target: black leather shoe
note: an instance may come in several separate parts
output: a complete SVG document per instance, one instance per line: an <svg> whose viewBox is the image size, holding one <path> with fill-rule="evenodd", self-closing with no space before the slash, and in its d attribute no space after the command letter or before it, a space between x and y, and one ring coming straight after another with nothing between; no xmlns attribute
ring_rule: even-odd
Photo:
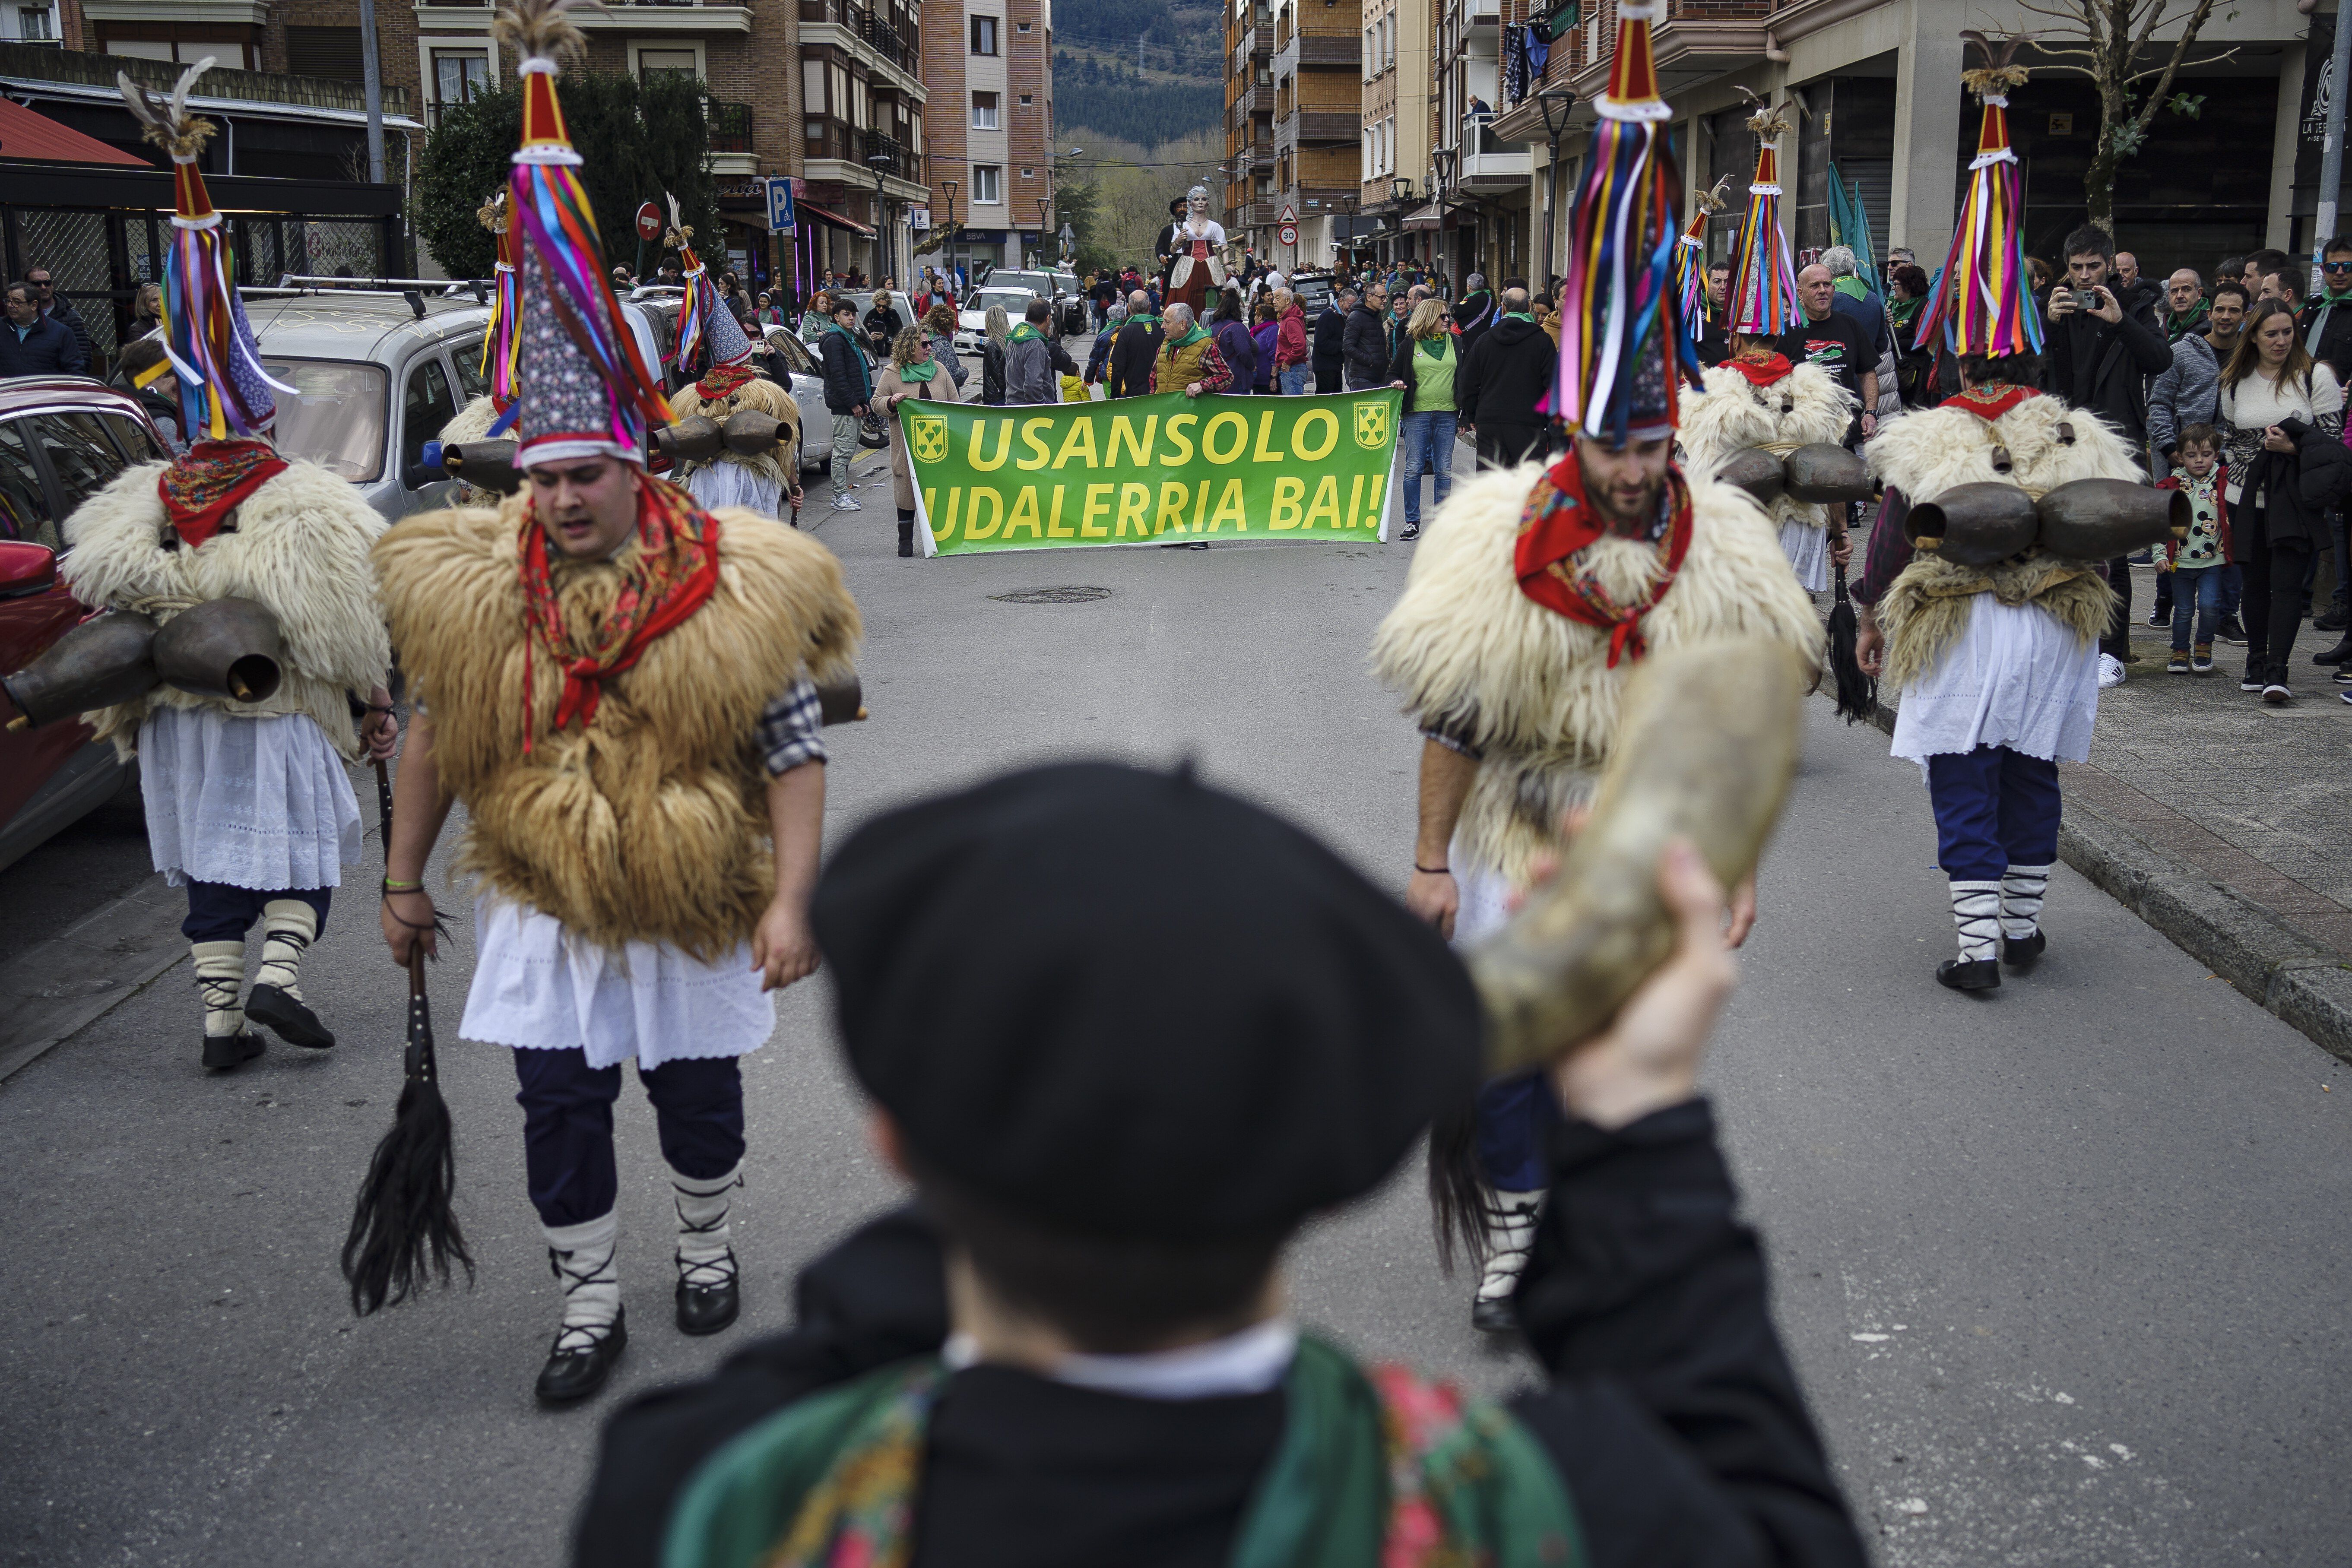
<svg viewBox="0 0 2352 1568"><path fill-rule="evenodd" d="M2323 666L2338 666L2346 663L2348 658L2352 658L2352 636L2347 636L2333 647L2315 654L2312 658L2313 664Z"/></svg>
<svg viewBox="0 0 2352 1568"><path fill-rule="evenodd" d="M2000 983L1998 963L1992 959L1968 961L1954 958L1941 962L1937 972L1937 981L1948 988L1963 991L1979 991L1998 988Z"/></svg>
<svg viewBox="0 0 2352 1568"><path fill-rule="evenodd" d="M2312 623L2314 629L2321 631L2344 631L2352 621L2348 621L2347 609L2340 605L2331 609L2314 619Z"/></svg>
<svg viewBox="0 0 2352 1568"><path fill-rule="evenodd" d="M541 1404L555 1407L588 1399L601 1391L626 1346L625 1310L624 1307L607 1331L591 1344L576 1349L562 1349L567 1337L578 1338L575 1331L559 1331L555 1345L537 1379L534 1392Z"/></svg>
<svg viewBox="0 0 2352 1568"><path fill-rule="evenodd" d="M725 1330L736 1321L740 1311L740 1283L730 1249L725 1279L719 1279L716 1267L687 1267L676 1288L677 1323L681 1331L691 1336L709 1335Z"/></svg>
<svg viewBox="0 0 2352 1568"><path fill-rule="evenodd" d="M234 1036L204 1035L201 1064L207 1069L221 1070L233 1069L262 1054L266 1044L258 1035L243 1032Z"/></svg>
<svg viewBox="0 0 2352 1568"><path fill-rule="evenodd" d="M253 987L244 1006L248 1019L261 1023L289 1044L310 1048L327 1048L335 1046L335 1037L305 1004L274 984L258 984Z"/></svg>
<svg viewBox="0 0 2352 1568"><path fill-rule="evenodd" d="M2046 950L2046 934L2039 929L2024 939L2003 938L2001 961L2017 969L2030 968Z"/></svg>
<svg viewBox="0 0 2352 1568"><path fill-rule="evenodd" d="M1471 1319L1474 1329L1486 1333L1506 1333L1517 1331L1518 1326L1511 1298L1475 1299Z"/></svg>

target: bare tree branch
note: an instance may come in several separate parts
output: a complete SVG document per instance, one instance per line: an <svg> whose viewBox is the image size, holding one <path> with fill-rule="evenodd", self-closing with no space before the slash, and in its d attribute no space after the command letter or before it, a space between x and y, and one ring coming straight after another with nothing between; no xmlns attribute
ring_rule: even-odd
<svg viewBox="0 0 2352 1568"><path fill-rule="evenodd" d="M2157 85L2135 121L2143 132L2150 123L2162 105L2182 58L2193 47L2200 30L2214 8L2218 0L2199 0L2197 10L2189 17L2182 37L2174 47L2169 60L2164 68Z"/></svg>

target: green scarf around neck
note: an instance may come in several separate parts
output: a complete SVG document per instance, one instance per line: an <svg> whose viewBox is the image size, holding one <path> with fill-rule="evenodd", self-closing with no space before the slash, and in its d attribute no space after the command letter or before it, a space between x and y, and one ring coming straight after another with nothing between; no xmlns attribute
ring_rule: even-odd
<svg viewBox="0 0 2352 1568"><path fill-rule="evenodd" d="M1436 335L1418 341L1418 347L1421 353L1434 360L1442 361L1452 349L1452 338L1450 333L1441 331Z"/></svg>
<svg viewBox="0 0 2352 1568"><path fill-rule="evenodd" d="M1914 322L1926 302L1925 296L1894 300L1890 305L1890 312L1895 327L1905 340L1904 347L1907 347Z"/></svg>
<svg viewBox="0 0 2352 1568"><path fill-rule="evenodd" d="M921 362L899 365L898 369L902 380L927 384L944 372L944 367L935 355Z"/></svg>
<svg viewBox="0 0 2352 1568"><path fill-rule="evenodd" d="M1517 1420L1493 1404L1463 1404L1454 1391L1391 1366L1362 1371L1340 1350L1304 1337L1284 1382L1285 1429L1244 1511L1228 1561L1232 1568L1360 1568L1367 1563L1423 1568L1475 1562L1499 1568L1581 1568L1589 1562L1573 1503L1545 1448ZM845 1561L892 1563L907 1561L931 1410L950 1374L936 1355L898 1363L798 1402L735 1437L695 1472L672 1512L663 1552L663 1568L817 1568Z"/></svg>
<svg viewBox="0 0 2352 1568"><path fill-rule="evenodd" d="M1870 291L1864 281L1855 275L1842 275L1833 279L1833 287L1836 291L1854 300L1866 300Z"/></svg>
<svg viewBox="0 0 2352 1568"><path fill-rule="evenodd" d="M1044 335L1035 326L1024 320L1011 330L1005 341L1010 343L1038 340Z"/></svg>
<svg viewBox="0 0 2352 1568"><path fill-rule="evenodd" d="M1164 346L1171 350L1184 347L1209 336L1208 331L1196 320L1182 336L1166 340Z"/></svg>

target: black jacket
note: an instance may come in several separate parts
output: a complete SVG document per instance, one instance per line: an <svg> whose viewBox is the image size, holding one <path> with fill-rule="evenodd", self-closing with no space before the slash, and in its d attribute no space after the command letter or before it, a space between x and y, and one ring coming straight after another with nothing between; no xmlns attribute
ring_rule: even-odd
<svg viewBox="0 0 2352 1568"><path fill-rule="evenodd" d="M837 330L828 330L819 338L826 408L835 415L853 414L859 405L871 403L871 374L852 337Z"/></svg>
<svg viewBox="0 0 2352 1568"><path fill-rule="evenodd" d="M1150 392L1153 369L1164 335L1160 324L1133 321L1120 327L1110 354L1108 398L1141 395Z"/></svg>
<svg viewBox="0 0 2352 1568"><path fill-rule="evenodd" d="M38 317L21 342L15 323L0 317L0 377L90 374L88 358L68 324L53 317Z"/></svg>
<svg viewBox="0 0 2352 1568"><path fill-rule="evenodd" d="M2136 447L2145 440L2147 380L2170 367L2171 348L2147 299L2133 289L2116 297L2122 310L2120 321L2112 324L2080 310L2056 321L2048 318L2046 294L2034 302L2044 313L2045 344L2043 373L2047 390L2071 406L2098 415Z"/></svg>
<svg viewBox="0 0 2352 1568"><path fill-rule="evenodd" d="M2352 385L2352 305L2341 304L2332 306L2323 300L2306 304L2297 317L2297 332L2315 359L2328 364L2336 375L2339 385ZM2315 323L2319 330L2315 342L2312 331Z"/></svg>
<svg viewBox="0 0 2352 1568"><path fill-rule="evenodd" d="M1462 349L1465 353L1495 325L1499 317L1500 306L1497 297L1492 290L1480 290L1465 294L1452 308Z"/></svg>
<svg viewBox="0 0 2352 1568"><path fill-rule="evenodd" d="M1591 1568L1651 1564L1863 1568L1864 1553L1767 1309L1765 1264L1755 1236L1736 1218L1738 1200L1706 1102L1693 1100L1612 1131L1570 1122L1550 1134L1550 1194L1517 1302L1528 1347L1548 1371L1548 1386L1513 1399L1509 1408L1557 1466L1578 1510ZM992 1366L951 1377L938 1406L918 1503L919 1568L1139 1561L1136 1534L1181 1509L1181 1538L1153 1537L1152 1563L1220 1564L1283 1424L1280 1394L1163 1403L1098 1394ZM578 1568L646 1568L656 1562L669 1511L696 1467L729 1439L797 1400L890 1363L937 1351L948 1323L937 1234L913 1209L877 1219L812 1263L797 1280L795 1329L746 1346L708 1380L639 1395L610 1418L572 1545Z"/></svg>
<svg viewBox="0 0 2352 1568"><path fill-rule="evenodd" d="M1310 362L1318 372L1328 369L1335 372L1340 369L1344 363L1343 337L1348 313L1329 304L1316 320L1310 345Z"/></svg>
<svg viewBox="0 0 2352 1568"><path fill-rule="evenodd" d="M1342 352L1346 385L1349 391L1385 384L1385 373L1392 356L1384 316L1360 302L1349 312L1342 328Z"/></svg>
<svg viewBox="0 0 2352 1568"><path fill-rule="evenodd" d="M2242 478L2243 501L2230 513L2239 552L2268 543L2300 541L2314 552L2329 541L2328 510L2352 489L2352 448L2299 418L2283 420L2278 427L2297 445L2294 454L2262 451Z"/></svg>
<svg viewBox="0 0 2352 1568"><path fill-rule="evenodd" d="M1536 406L1550 389L1559 353L1548 334L1532 321L1514 316L1498 321L1472 351L1458 375L1456 395L1463 420L1483 426L1517 426L1539 428L1548 419Z"/></svg>
<svg viewBox="0 0 2352 1568"><path fill-rule="evenodd" d="M1005 405L1007 395L1007 351L1003 342L992 338L984 338L982 350L982 386L981 401L985 405L1001 406Z"/></svg>

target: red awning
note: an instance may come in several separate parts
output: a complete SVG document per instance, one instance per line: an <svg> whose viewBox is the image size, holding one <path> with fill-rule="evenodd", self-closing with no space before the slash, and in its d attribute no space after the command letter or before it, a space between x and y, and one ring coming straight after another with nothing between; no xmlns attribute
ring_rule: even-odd
<svg viewBox="0 0 2352 1568"><path fill-rule="evenodd" d="M142 168L152 167L146 160L123 152L7 100L0 98L0 158L21 161L62 163L125 165Z"/></svg>
<svg viewBox="0 0 2352 1568"><path fill-rule="evenodd" d="M795 212L812 217L824 224L860 236L870 237L876 233L873 228L804 201L795 203Z"/></svg>

